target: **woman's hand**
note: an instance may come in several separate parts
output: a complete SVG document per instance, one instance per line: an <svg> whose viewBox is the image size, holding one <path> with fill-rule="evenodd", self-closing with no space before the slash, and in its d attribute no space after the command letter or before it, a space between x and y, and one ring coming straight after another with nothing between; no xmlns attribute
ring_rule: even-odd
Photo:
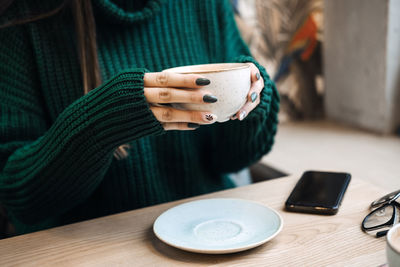
<svg viewBox="0 0 400 267"><path fill-rule="evenodd" d="M210 84L209 80L199 75L191 74L181 74L169 72L156 72L152 73L145 73L144 78L144 95L147 101L150 105L150 108L157 120L161 123L165 130L192 130L198 128L200 124L212 124L217 120L216 115L206 111L190 111L180 110L166 106L156 106L153 104L180 103L212 103L217 102L217 98L210 93L204 90L199 90L202 86Z"/></svg>
<svg viewBox="0 0 400 267"><path fill-rule="evenodd" d="M260 94L264 87L264 81L259 72L258 68L252 63L247 63L250 65L251 75L251 87L248 94L247 101L244 105L231 119L235 120L236 119L243 120L260 102Z"/></svg>

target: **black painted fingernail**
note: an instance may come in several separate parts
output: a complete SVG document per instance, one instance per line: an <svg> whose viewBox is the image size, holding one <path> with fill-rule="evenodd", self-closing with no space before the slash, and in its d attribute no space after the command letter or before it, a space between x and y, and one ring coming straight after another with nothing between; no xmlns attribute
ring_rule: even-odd
<svg viewBox="0 0 400 267"><path fill-rule="evenodd" d="M196 84L198 85L202 85L202 86L210 84L210 80L206 78L199 78L197 79L196 80Z"/></svg>
<svg viewBox="0 0 400 267"><path fill-rule="evenodd" d="M218 101L217 97L216 97L212 95L207 95L209 94L203 96L203 101L207 103L214 103Z"/></svg>
<svg viewBox="0 0 400 267"><path fill-rule="evenodd" d="M254 103L256 101L258 94L255 92L254 91L251 95L251 101Z"/></svg>
<svg viewBox="0 0 400 267"><path fill-rule="evenodd" d="M257 71L256 75L256 79L259 80L260 79L260 75Z"/></svg>
<svg viewBox="0 0 400 267"><path fill-rule="evenodd" d="M188 123L188 128L191 128L196 129L200 127L200 125L195 123Z"/></svg>

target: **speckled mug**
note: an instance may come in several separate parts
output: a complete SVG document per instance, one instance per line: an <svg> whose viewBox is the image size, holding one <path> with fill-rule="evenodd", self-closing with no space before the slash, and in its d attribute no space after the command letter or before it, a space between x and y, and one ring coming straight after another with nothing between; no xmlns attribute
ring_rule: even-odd
<svg viewBox="0 0 400 267"><path fill-rule="evenodd" d="M389 267L396 267L400 266L400 223L397 224L391 228L387 234L386 255L387 256L388 264Z"/></svg>
<svg viewBox="0 0 400 267"><path fill-rule="evenodd" d="M164 71L186 74L198 74L203 76L211 81L209 85L201 87L219 99L216 103L204 104L173 104L173 106L180 109L189 110L209 111L216 115L218 122L224 122L229 120L231 116L235 114L246 102L248 93L251 85L250 66L245 63L220 63L216 64L209 64L185 66L168 69Z"/></svg>

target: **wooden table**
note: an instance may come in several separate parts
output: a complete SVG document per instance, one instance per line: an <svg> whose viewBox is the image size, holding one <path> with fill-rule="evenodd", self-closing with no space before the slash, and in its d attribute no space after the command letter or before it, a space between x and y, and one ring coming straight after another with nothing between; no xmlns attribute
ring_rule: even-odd
<svg viewBox="0 0 400 267"><path fill-rule="evenodd" d="M333 216L314 215L291 213L283 211L283 205L299 176L291 176L224 191L119 214L7 239L0 241L0 266L19 265L42 266L46 265L67 266L113 266L117 265L134 266L297 266L378 266L385 263L385 238L378 239L360 231L360 223L368 211L368 207L371 201L387 192L361 180L353 177L338 214ZM215 197L227 197L253 200L278 210L284 221L283 231L275 238L262 246L243 252L224 255L202 255L178 250L159 241L152 232L152 224L161 213L177 204L196 199L212 198Z"/></svg>

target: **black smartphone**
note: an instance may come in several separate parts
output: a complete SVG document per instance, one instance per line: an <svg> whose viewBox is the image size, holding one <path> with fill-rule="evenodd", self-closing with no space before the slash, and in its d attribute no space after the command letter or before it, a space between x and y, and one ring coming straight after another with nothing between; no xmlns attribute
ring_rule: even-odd
<svg viewBox="0 0 400 267"><path fill-rule="evenodd" d="M337 213L346 190L351 179L351 175L349 173L310 171L306 171L299 180L285 203L286 210L291 211L333 215Z"/></svg>

